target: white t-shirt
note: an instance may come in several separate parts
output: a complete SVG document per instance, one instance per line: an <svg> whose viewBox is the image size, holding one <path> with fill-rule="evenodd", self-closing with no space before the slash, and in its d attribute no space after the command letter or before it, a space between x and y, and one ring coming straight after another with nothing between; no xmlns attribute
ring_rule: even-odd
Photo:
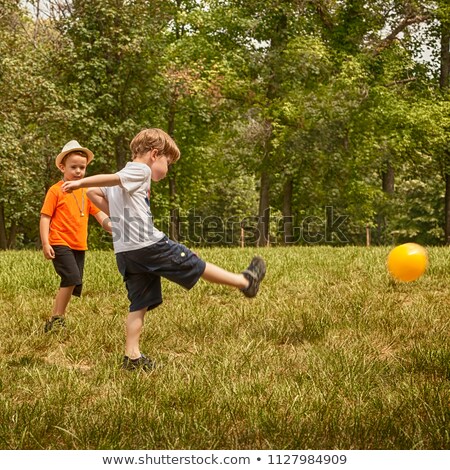
<svg viewBox="0 0 450 470"><path fill-rule="evenodd" d="M155 228L153 224L153 218L150 209L149 193L151 182L151 170L146 164L134 162L128 162L122 170L116 173L120 177L121 186L107 187L101 188L108 202L112 227L114 249L115 253L137 250L151 245L164 238L164 233Z"/></svg>

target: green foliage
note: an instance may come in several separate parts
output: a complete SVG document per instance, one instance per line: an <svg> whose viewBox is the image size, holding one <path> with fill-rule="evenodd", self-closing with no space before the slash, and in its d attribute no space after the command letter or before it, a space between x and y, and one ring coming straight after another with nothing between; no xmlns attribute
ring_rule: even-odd
<svg viewBox="0 0 450 470"><path fill-rule="evenodd" d="M427 2L299 2L254 0L165 1L74 0L61 4L58 16L35 18L15 0L3 1L0 25L0 248L36 242L39 210L46 189L60 177L52 161L65 143L74 138L94 150L95 157L88 174L115 172L129 159L128 141L143 127L156 126L169 131L179 144L183 156L166 181L152 186L153 210L157 221L166 228L171 210L188 219L192 213L220 219L254 217L270 208L273 214L292 215L298 227L306 217L322 217L326 206L348 216L347 230L353 243L364 243L362 233L367 225L380 232L378 242L390 242L393 233L419 237L426 243L442 243L445 204L441 186L450 166L448 142L449 118L447 91L440 88L435 62L418 62L423 42L438 59L438 41L448 18L448 4L438 1L432 9ZM395 173L395 196L383 194L382 177L388 165ZM416 215L407 215L409 191L402 188L409 181L417 181ZM94 229L91 239L94 246L105 246Z"/></svg>
<svg viewBox="0 0 450 470"><path fill-rule="evenodd" d="M45 192L49 162L47 158L54 148L51 138L55 131L55 124L60 118L62 113L58 94L45 69L45 40L41 40L40 31L36 29L27 14L18 7L17 2L9 2L9 9L5 10L0 19L0 100L1 104L0 123L0 250L22 242L26 243L37 238L37 220L42 196ZM31 42L29 37L34 37L35 41Z"/></svg>
<svg viewBox="0 0 450 470"><path fill-rule="evenodd" d="M442 243L444 232L443 222L440 213L443 204L445 188L443 184L439 191L440 178L436 179L433 169L435 163L429 155L422 154L419 162L418 158L414 163L406 162L401 172L404 176L398 179L395 193L389 202L387 209L389 213L387 232L392 243L402 243L414 239L417 243L438 245Z"/></svg>
<svg viewBox="0 0 450 470"><path fill-rule="evenodd" d="M161 115L159 109L158 62L163 49L164 39L162 30L163 20L167 20L163 7L164 2L152 2L152 12L147 1L123 2L105 0L77 1L68 7L67 15L58 19L55 25L61 37L62 55L60 48L54 49L54 59L59 68L58 82L67 94L65 98L66 106L72 111L67 125L67 135L75 135L92 148L97 157L93 164L93 170L107 172L120 169L129 158L127 143L137 131L146 126L149 121L157 121Z"/></svg>

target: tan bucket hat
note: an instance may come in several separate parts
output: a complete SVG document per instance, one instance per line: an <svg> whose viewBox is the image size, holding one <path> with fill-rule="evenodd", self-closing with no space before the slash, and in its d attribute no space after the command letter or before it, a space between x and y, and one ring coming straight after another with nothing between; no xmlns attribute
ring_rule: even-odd
<svg viewBox="0 0 450 470"><path fill-rule="evenodd" d="M75 151L83 152L87 157L87 165L93 160L94 156L92 152L88 149L83 147L75 140L72 140L65 144L60 154L55 158L55 163L58 169L61 162L66 155L72 152L77 152Z"/></svg>

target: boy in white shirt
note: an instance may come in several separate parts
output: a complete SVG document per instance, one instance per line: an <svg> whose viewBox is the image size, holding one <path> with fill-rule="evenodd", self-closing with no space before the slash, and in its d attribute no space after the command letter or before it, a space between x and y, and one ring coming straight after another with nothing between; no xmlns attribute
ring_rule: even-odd
<svg viewBox="0 0 450 470"><path fill-rule="evenodd" d="M89 188L87 195L96 206L110 216L113 233L113 241L117 264L126 285L130 302L130 308L126 323L126 341L123 368L128 370L139 369L149 371L154 368L154 362L140 352L139 344L145 313L162 303L161 277L164 277L188 289L192 288L200 278L213 282L238 288L248 297L256 296L259 286L265 275L266 268L264 260L257 256L253 258L248 268L239 274L229 272L215 265L204 261L186 247L167 238L167 236L154 227L149 200L151 180L158 181L166 176L170 165L176 162L180 157L180 151L171 137L160 129L152 128L143 130L135 136L130 145L133 161L128 163L125 168L115 174L94 176L64 183L62 187L63 191L70 192L79 188Z"/></svg>

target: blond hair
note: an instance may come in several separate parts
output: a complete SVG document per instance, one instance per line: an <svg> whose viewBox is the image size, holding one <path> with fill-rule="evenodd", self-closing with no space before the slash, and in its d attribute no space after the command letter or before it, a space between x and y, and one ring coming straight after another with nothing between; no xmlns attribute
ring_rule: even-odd
<svg viewBox="0 0 450 470"><path fill-rule="evenodd" d="M165 132L163 130L156 128L142 129L133 139L130 144L131 151L133 160L138 157L143 155L152 149L156 149L168 159L170 163L175 163L180 157L180 151L174 140Z"/></svg>

